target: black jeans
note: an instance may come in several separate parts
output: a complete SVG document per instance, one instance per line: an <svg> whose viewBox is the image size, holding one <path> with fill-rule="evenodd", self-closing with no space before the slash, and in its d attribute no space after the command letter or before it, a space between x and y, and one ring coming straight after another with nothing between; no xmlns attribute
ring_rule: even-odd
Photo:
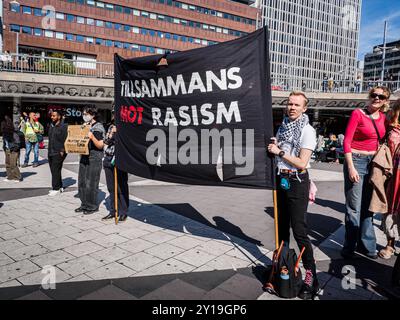
<svg viewBox="0 0 400 320"><path fill-rule="evenodd" d="M97 152L88 156L81 156L79 167L78 181L78 185L79 197L81 201L81 207L86 210L94 210L98 209L97 199L99 183L102 166L102 156Z"/></svg>
<svg viewBox="0 0 400 320"><path fill-rule="evenodd" d="M118 194L118 214L119 216L127 214L129 206L129 196L128 177L127 173L118 169L117 170ZM115 198L114 189L115 191L114 185L115 181L114 180L114 166L110 164L110 160L106 157L103 163L107 186L110 198L110 213L115 215Z"/></svg>
<svg viewBox="0 0 400 320"><path fill-rule="evenodd" d="M284 241L289 245L290 235L290 226L292 229L294 237L300 250L304 247L306 248L302 257L303 264L305 269L312 269L315 273L315 262L311 242L307 234L308 229L306 221L306 215L309 198L309 187L310 185L308 172L301 174L297 174L301 181L301 182L297 179L296 175L290 174L278 175L278 188L277 192L278 208L278 222L279 242ZM285 190L280 187L281 178L285 178L289 180L290 186L289 190Z"/></svg>
<svg viewBox="0 0 400 320"><path fill-rule="evenodd" d="M55 155L49 155L48 158L51 173L52 177L52 189L54 190L58 190L63 187L62 182L62 175L61 177L62 166L66 156L65 154L62 156L59 154Z"/></svg>

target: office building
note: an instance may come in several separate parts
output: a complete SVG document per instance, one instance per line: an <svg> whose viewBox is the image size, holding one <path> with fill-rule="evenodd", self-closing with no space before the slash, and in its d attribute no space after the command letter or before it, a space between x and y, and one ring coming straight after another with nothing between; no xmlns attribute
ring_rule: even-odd
<svg viewBox="0 0 400 320"><path fill-rule="evenodd" d="M273 84L278 87L313 90L321 89L321 81L325 78L333 78L340 86L340 81L355 81L357 73L357 55L359 39L361 10L361 0L276 0L272 1L261 0L260 4L262 25L268 25L270 32L270 45L271 73Z"/></svg>

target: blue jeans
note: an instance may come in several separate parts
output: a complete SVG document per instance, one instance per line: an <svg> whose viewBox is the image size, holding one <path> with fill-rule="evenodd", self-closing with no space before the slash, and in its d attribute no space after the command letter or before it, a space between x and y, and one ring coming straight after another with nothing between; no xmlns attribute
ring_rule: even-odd
<svg viewBox="0 0 400 320"><path fill-rule="evenodd" d="M353 153L352 157L354 166L360 177L360 181L356 183L351 182L349 178L349 173L346 162L344 165L344 178L346 203L345 226L345 240L343 250L344 253L352 253L356 250L364 251L368 255L376 255L376 238L373 225L373 213L368 210L372 194L373 188L369 181L370 177L370 164L373 157L372 155L369 156Z"/></svg>
<svg viewBox="0 0 400 320"><path fill-rule="evenodd" d="M39 144L38 142L34 143L32 143L28 141L26 141L26 151L25 155L24 164L28 164L29 160L30 153L33 147L34 155L34 159L33 163L38 163L39 161Z"/></svg>

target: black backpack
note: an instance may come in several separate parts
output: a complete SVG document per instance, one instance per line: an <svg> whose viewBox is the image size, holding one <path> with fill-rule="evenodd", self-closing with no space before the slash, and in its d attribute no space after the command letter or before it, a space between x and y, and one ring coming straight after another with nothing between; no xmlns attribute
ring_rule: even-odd
<svg viewBox="0 0 400 320"><path fill-rule="evenodd" d="M304 252L304 247L299 257L298 258L295 250L290 248L282 242L279 249L275 250L273 260L273 265L271 270L272 274L270 274L270 281L263 287L268 291L277 295L282 298L294 298L298 296L303 285L302 274L299 266L299 262L303 252Z"/></svg>

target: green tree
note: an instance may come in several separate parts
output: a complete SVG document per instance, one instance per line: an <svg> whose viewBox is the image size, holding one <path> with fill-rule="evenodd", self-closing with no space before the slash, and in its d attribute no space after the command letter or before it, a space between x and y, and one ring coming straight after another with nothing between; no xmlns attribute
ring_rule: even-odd
<svg viewBox="0 0 400 320"><path fill-rule="evenodd" d="M53 53L48 57L51 58L58 58L56 59L46 59L40 64L40 68L42 72L50 73L55 74L75 74L76 70L75 67L72 62L64 60L58 60L61 59L65 59L65 57L63 53Z"/></svg>

